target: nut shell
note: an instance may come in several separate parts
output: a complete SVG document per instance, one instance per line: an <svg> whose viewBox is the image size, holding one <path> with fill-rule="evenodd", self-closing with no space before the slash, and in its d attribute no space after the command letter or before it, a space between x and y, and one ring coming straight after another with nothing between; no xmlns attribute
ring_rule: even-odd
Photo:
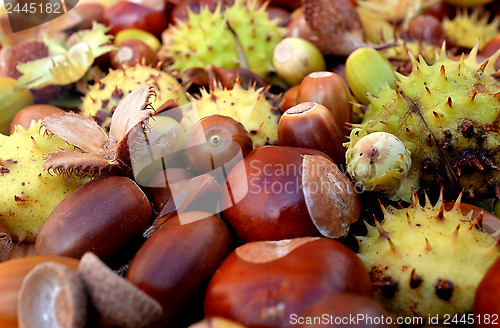
<svg viewBox="0 0 500 328"><path fill-rule="evenodd" d="M240 323L248 327L290 327L290 315L301 313L309 304L328 294L346 291L368 296L373 295L369 274L356 254L339 242L328 238L318 237L306 237L288 240L253 242L241 246L229 255L211 279L206 294L204 306L206 316L221 316ZM259 251L251 251L255 247ZM262 256L268 257L263 261ZM255 254L249 256L249 252Z"/></svg>
<svg viewBox="0 0 500 328"><path fill-rule="evenodd" d="M189 299L210 277L225 257L230 251L231 244L229 231L225 224L217 217L208 213L200 212L184 213L182 221L176 216L165 223L144 243L131 262L126 278L160 303L163 307L162 324L168 324L176 317Z"/></svg>
<svg viewBox="0 0 500 328"><path fill-rule="evenodd" d="M17 311L17 301L19 293L24 277L37 265L42 263L51 261L60 263L65 265L76 272L79 261L75 259L71 258L55 256L31 256L15 259L0 263L0 288L1 292L0 303L0 326L3 328L18 328Z"/></svg>
<svg viewBox="0 0 500 328"><path fill-rule="evenodd" d="M37 253L41 255L58 255L79 258L87 251L91 251L103 259L107 259L118 252L132 239L141 235L151 221L152 211L151 205L143 192L133 181L125 177L112 176L94 180L80 187L64 199L51 213L42 227L35 243Z"/></svg>

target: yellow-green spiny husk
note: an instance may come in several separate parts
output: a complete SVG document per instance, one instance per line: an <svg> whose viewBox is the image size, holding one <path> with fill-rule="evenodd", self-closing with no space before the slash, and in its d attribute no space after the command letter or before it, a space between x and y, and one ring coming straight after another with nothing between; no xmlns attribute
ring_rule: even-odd
<svg viewBox="0 0 500 328"><path fill-rule="evenodd" d="M464 188L471 196L486 192L500 181L499 169L500 165L500 137L499 133L500 115L500 80L494 76L494 64L500 53L498 52L483 63L476 63L477 46L473 48L468 57L455 61L447 58L444 44L439 57L433 65L428 65L421 57L419 63L413 58L413 70L407 77L397 73L397 90L386 88L374 96L369 96L370 101L359 129L352 132L366 134L377 131L392 133L402 141L411 154L412 164L406 178L393 198L411 201L411 190L427 190L434 185L443 186L456 194ZM349 148L356 143L350 142ZM352 135L351 140L358 139Z"/></svg>
<svg viewBox="0 0 500 328"><path fill-rule="evenodd" d="M200 97L191 99L193 106L185 115L181 124L185 128L188 133L192 125L200 119L214 114L228 116L242 123L251 136L254 142L254 146L261 146L267 144L277 144L278 121L280 116L279 111L271 102L266 99L265 90L261 88L256 90L251 87L245 89L237 82L231 90L216 87L208 92L203 89Z"/></svg>
<svg viewBox="0 0 500 328"><path fill-rule="evenodd" d="M99 81L90 87L83 100L81 107L81 115L88 117L92 117L104 128L108 130L111 123L111 117L115 109L122 99L139 86L145 83L152 85L156 94L155 100L152 104L153 109L157 109L167 101L171 99L176 100L180 106L190 102L181 84L173 77L169 74L160 70L144 65L139 64L131 67L124 66L122 69L112 70L104 77Z"/></svg>
<svg viewBox="0 0 500 328"><path fill-rule="evenodd" d="M43 166L46 157L51 153L64 149L75 149L58 137L46 135L40 123L33 121L28 130L18 125L15 132L10 136L0 135L0 184L2 188L0 195L0 221L14 237L21 241L34 241L38 232L48 216L58 203L87 180L69 179L60 175L54 175L44 171Z"/></svg>
<svg viewBox="0 0 500 328"><path fill-rule="evenodd" d="M472 220L472 212L463 216L459 198L450 211L446 211L441 197L434 207L427 198L423 208L415 196L409 208L397 209L393 207L383 208L384 217L382 222L375 221L376 226L367 225L368 231L367 236L359 237L359 256L369 271L375 290L375 298L389 309L395 316L408 317L422 317L425 323L429 317L438 315L442 321L446 316L463 315L473 311L473 307L475 292L486 271L500 255L500 248L494 237L481 229L478 221Z"/></svg>
<svg viewBox="0 0 500 328"><path fill-rule="evenodd" d="M237 42L240 43L248 68L255 73L264 77L275 70L272 63L274 47L281 41L286 31L278 26L278 19L270 20L266 10L266 5L261 5L255 0L236 0L233 5L229 6L222 10L220 4L213 13L207 6L202 6L199 15L188 10L188 21L177 21L175 25L170 27L169 41L165 48L166 54L173 62L170 69L182 72L190 68L197 67L206 68L209 64L227 69L239 67L243 64L239 55Z"/></svg>
<svg viewBox="0 0 500 328"><path fill-rule="evenodd" d="M479 50L483 48L483 46L500 33L500 19L498 16L489 22L490 12L483 12L478 8L473 9L470 15L465 7L461 10L457 10L457 15L452 19L445 17L442 22L443 29L446 36L446 40L455 45L470 49L479 41Z"/></svg>

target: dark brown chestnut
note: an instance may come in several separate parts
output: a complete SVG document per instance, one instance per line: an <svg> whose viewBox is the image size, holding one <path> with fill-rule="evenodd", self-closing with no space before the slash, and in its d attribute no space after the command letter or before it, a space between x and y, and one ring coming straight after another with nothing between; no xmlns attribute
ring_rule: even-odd
<svg viewBox="0 0 500 328"><path fill-rule="evenodd" d="M159 60L155 52L147 45L143 42L139 40L133 39L129 39L120 42L116 45L117 49L113 50L110 54L110 61L113 68L117 69L123 66L134 66L139 63L151 66L155 66Z"/></svg>
<svg viewBox="0 0 500 328"><path fill-rule="evenodd" d="M63 114L64 112L63 110L57 107L50 105L38 104L28 106L16 113L14 117L11 122L10 129L11 135L15 130L16 125L20 125L26 129L28 129L32 121L34 120L36 121L41 120L47 116L57 114Z"/></svg>
<svg viewBox="0 0 500 328"><path fill-rule="evenodd" d="M359 197L352 183L326 154L317 150L282 146L265 146L257 148L235 166L228 176L227 181L222 189L221 207L223 211L223 217L234 230L242 242L265 240L277 240L296 237L320 235L336 238L343 237L349 231L349 226L359 218L360 210Z"/></svg>
<svg viewBox="0 0 500 328"><path fill-rule="evenodd" d="M229 230L222 220L214 215L202 212L191 212L184 215L182 219L175 217L163 224L142 246L133 259L126 275L127 279L159 302L163 308L162 320L164 325L172 321L193 294L206 283L231 249L231 243Z"/></svg>
<svg viewBox="0 0 500 328"><path fill-rule="evenodd" d="M228 116L216 115L212 115L204 118L195 123L188 134L186 142L187 156L189 167L196 172L201 173L205 173L213 170L219 167L224 166L228 172L235 164L253 150L253 142L248 132L241 123Z"/></svg>
<svg viewBox="0 0 500 328"><path fill-rule="evenodd" d="M321 104L310 102L303 102L286 110L280 119L278 126L278 144L282 146L289 146L316 149L324 152L334 160L338 164L345 164L345 148L343 147L344 137L344 129L338 126L334 116L330 110Z"/></svg>
<svg viewBox="0 0 500 328"><path fill-rule="evenodd" d="M79 258L87 251L92 251L103 260L108 259L119 251L134 238L141 236L151 220L152 212L151 206L146 196L138 186L129 178L118 176L110 176L91 181L81 186L64 199L51 213L42 227L37 237L35 245L36 252L41 255L58 255Z"/></svg>
<svg viewBox="0 0 500 328"><path fill-rule="evenodd" d="M356 254L338 241L322 237L303 237L292 239L273 241L250 242L239 247L228 256L210 280L205 297L204 308L206 316L220 316L240 323L247 327L290 327L291 316L301 313L312 303L329 294L341 292L349 292L371 297L373 292L368 272Z"/></svg>

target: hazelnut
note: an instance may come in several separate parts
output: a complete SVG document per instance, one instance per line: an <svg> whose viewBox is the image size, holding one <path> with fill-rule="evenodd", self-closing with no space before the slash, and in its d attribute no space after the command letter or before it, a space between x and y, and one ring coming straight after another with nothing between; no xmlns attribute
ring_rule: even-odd
<svg viewBox="0 0 500 328"><path fill-rule="evenodd" d="M285 111L280 120L278 126L278 145L285 146L300 147L314 149L322 151L332 158L336 164L345 164L345 148L343 147L344 137L344 131L343 127L338 125L334 116L330 110L324 106L320 104L312 102L302 102L297 105L292 107Z"/></svg>
<svg viewBox="0 0 500 328"><path fill-rule="evenodd" d="M306 102L315 102L323 105L331 111L339 129L340 129L342 137L346 132L346 123L350 122L351 112L351 106L350 102L351 98L351 94L349 88L342 77L336 73L324 71L319 71L308 74L301 82L297 94L297 103Z"/></svg>
<svg viewBox="0 0 500 328"><path fill-rule="evenodd" d="M151 66L155 66L158 62L158 58L153 50L147 45L142 41L133 39L129 39L121 42L116 45L117 49L113 50L110 54L110 61L113 68L117 69L123 66L134 66L139 63Z"/></svg>

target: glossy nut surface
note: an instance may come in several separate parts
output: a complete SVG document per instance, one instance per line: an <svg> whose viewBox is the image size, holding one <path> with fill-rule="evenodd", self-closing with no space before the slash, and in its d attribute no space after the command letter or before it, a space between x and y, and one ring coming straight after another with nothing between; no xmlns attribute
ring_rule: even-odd
<svg viewBox="0 0 500 328"><path fill-rule="evenodd" d="M87 251L92 251L103 259L107 259L121 249L132 239L141 235L151 221L152 210L150 204L145 195L133 181L125 177L113 176L94 180L80 187L63 200L51 213L42 227L36 241L36 251L42 255L58 255L79 258Z"/></svg>
<svg viewBox="0 0 500 328"><path fill-rule="evenodd" d="M241 123L228 116L216 115L211 115L200 120L194 124L187 137L186 144L188 162L191 169L199 173L205 173L223 166L229 171L235 164L253 150L253 142L248 132Z"/></svg>
<svg viewBox="0 0 500 328"><path fill-rule="evenodd" d="M287 146L307 148L319 150L324 152L333 159L335 163L342 164L345 162L345 148L343 147L344 137L343 128L338 126L335 118L331 111L321 104L310 102L302 102L286 111L280 119L278 126L278 144L282 146Z"/></svg>
<svg viewBox="0 0 500 328"><path fill-rule="evenodd" d="M225 257L230 251L230 236L229 231L225 224L217 217L208 213L200 212L192 212L183 214L182 219L174 217L162 225L144 244L133 258L126 276L127 279L159 302L163 306L162 323L167 324L173 320L189 299L210 277Z"/></svg>
<svg viewBox="0 0 500 328"><path fill-rule="evenodd" d="M206 316L221 316L240 323L248 327L290 327L290 316L302 312L311 303L328 294L340 292L349 292L369 296L373 295L369 275L363 264L355 253L337 241L321 237L305 237L288 240L253 242L241 246L230 254L216 272L210 281L206 294L204 306Z"/></svg>
<svg viewBox="0 0 500 328"><path fill-rule="evenodd" d="M337 125L340 129L344 129L346 122L350 122L351 112L351 103L350 105L351 94L349 88L342 77L336 73L324 71L319 71L307 75L301 82L297 95L297 103L306 102L313 102L321 104L328 108L332 113L336 121Z"/></svg>

